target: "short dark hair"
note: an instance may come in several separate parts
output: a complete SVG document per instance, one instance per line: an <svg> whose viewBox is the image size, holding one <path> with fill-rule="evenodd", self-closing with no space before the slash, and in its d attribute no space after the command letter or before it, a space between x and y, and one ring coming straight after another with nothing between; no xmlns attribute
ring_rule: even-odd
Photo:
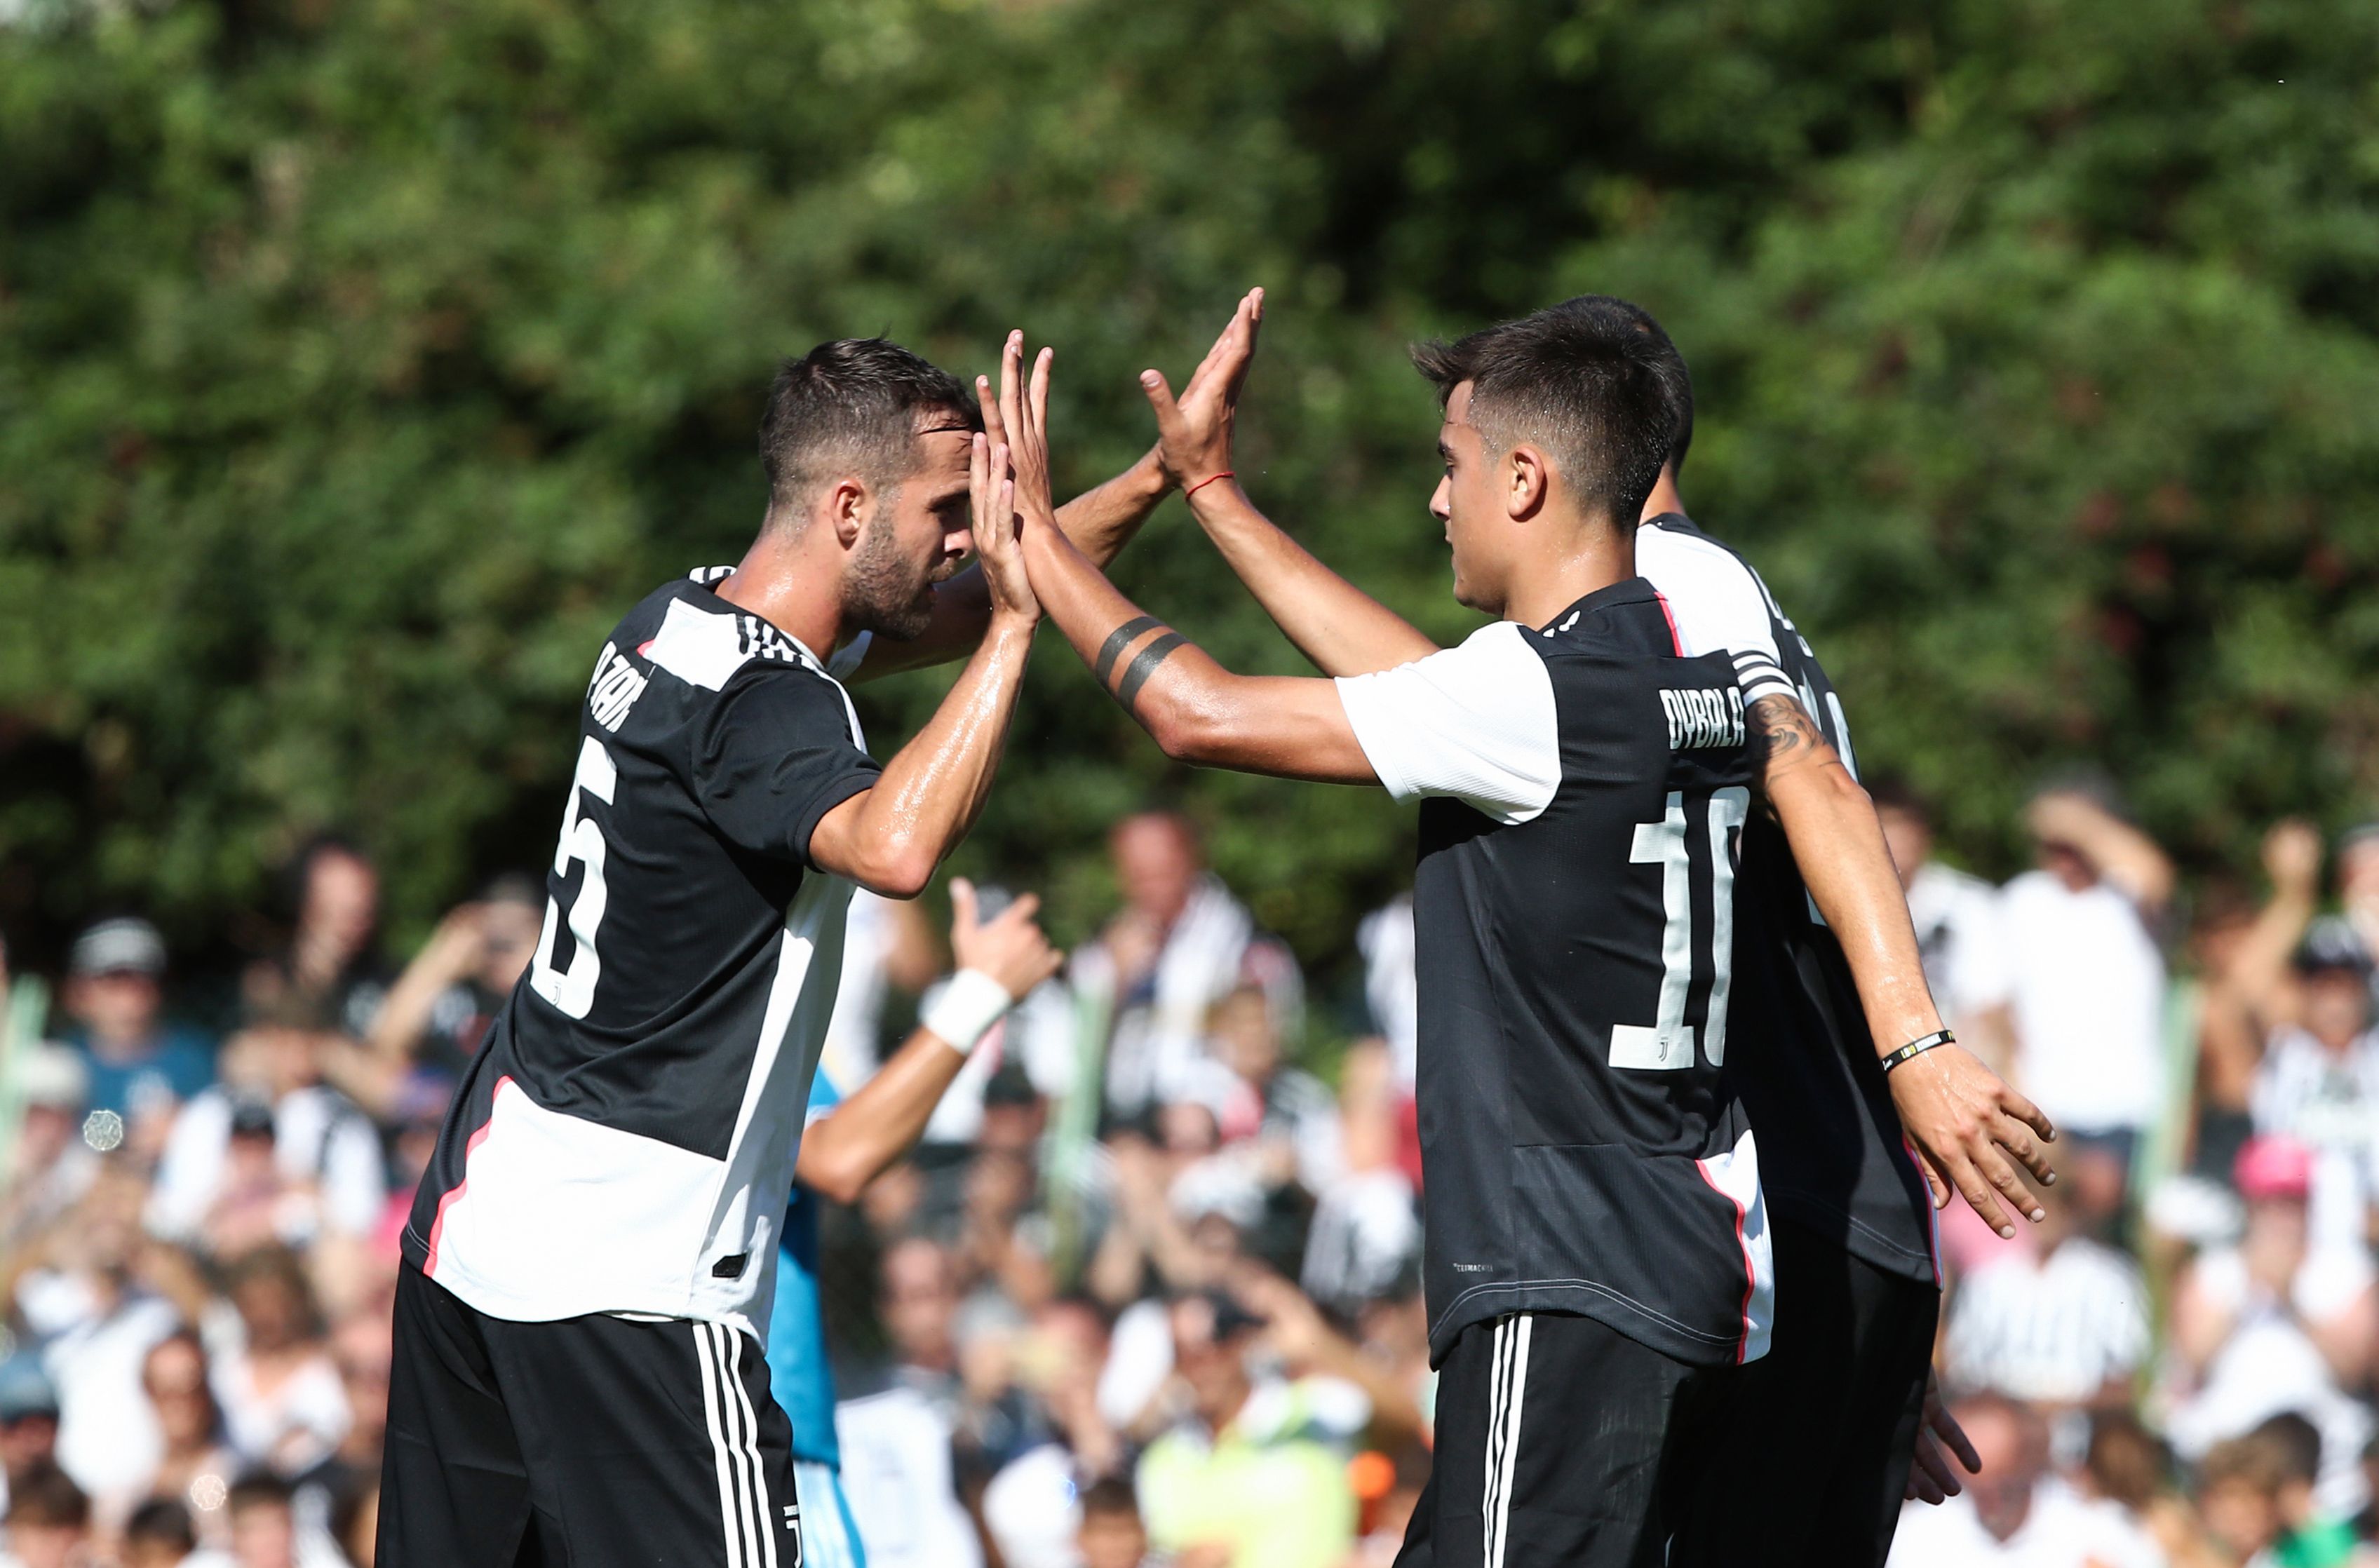
<svg viewBox="0 0 2379 1568"><path fill-rule="evenodd" d="M2250 1439L2269 1444L2286 1479L2306 1483L2315 1482L2320 1473L2324 1440L2317 1425L2297 1411L2286 1411L2269 1417L2248 1433Z"/></svg>
<svg viewBox="0 0 2379 1568"><path fill-rule="evenodd" d="M1657 320L1640 306L1614 296L1585 296L1565 303L1571 307L1607 311L1645 335L1652 350L1654 369L1669 405L1671 427L1666 463L1674 473L1681 475L1692 441L1694 424L1694 393L1691 374L1683 356Z"/></svg>
<svg viewBox="0 0 2379 1568"><path fill-rule="evenodd" d="M1083 1490L1081 1499L1081 1511L1085 1515L1140 1516L1134 1486L1130 1479L1118 1476L1110 1476L1100 1479Z"/></svg>
<svg viewBox="0 0 2379 1568"><path fill-rule="evenodd" d="M772 382L759 434L759 453L769 480L771 511L794 508L835 465L853 464L875 485L894 486L914 471L914 437L933 426L981 430L981 410L959 379L888 339L879 337L831 341L781 365Z"/></svg>
<svg viewBox="0 0 2379 1568"><path fill-rule="evenodd" d="M250 1469L235 1479L227 1490L226 1509L234 1516L258 1507L289 1507L293 1502L296 1490L290 1482L268 1469Z"/></svg>
<svg viewBox="0 0 2379 1568"><path fill-rule="evenodd" d="M126 1543L151 1542L171 1546L186 1554L196 1550L196 1534L188 1513L180 1502L170 1498L154 1498L135 1509L126 1525L124 1533Z"/></svg>
<svg viewBox="0 0 2379 1568"><path fill-rule="evenodd" d="M64 1528L83 1528L89 1525L90 1506L86 1494L54 1463L43 1461L11 1485L8 1519L12 1525L39 1526Z"/></svg>
<svg viewBox="0 0 2379 1568"><path fill-rule="evenodd" d="M1410 351L1417 368L1438 387L1442 404L1465 380L1472 383L1470 421L1498 452L1526 440L1544 446L1583 502L1609 509L1612 526L1632 531L1666 461L1674 421L1653 342L1632 319L1588 296L1471 333L1455 341L1421 343Z"/></svg>

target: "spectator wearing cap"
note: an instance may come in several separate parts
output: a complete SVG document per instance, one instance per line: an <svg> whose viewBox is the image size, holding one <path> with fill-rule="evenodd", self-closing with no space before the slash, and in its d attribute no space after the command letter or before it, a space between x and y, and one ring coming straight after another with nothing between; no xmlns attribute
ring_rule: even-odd
<svg viewBox="0 0 2379 1568"><path fill-rule="evenodd" d="M2244 1228L2236 1246L2208 1248L2190 1262L2174 1285L2168 1345L2177 1397L2168 1432L2183 1459L2202 1460L2216 1444L2245 1433L2276 1414L2294 1410L2314 1422L2332 1458L2321 1481L2321 1502L2332 1512L2349 1513L2366 1499L2355 1456L2371 1434L2371 1414L2343 1392L2366 1375L2379 1317L2372 1261L2359 1248L2311 1245L2307 1215L2313 1167L2312 1152L2283 1138L2258 1138L2240 1152L2235 1180L2245 1204Z"/></svg>
<svg viewBox="0 0 2379 1568"><path fill-rule="evenodd" d="M71 1208L89 1188L97 1172L99 1154L80 1134L90 1072L81 1054L54 1044L35 1044L18 1054L12 1067L22 1114L4 1181L0 1181L0 1250L14 1247Z"/></svg>
<svg viewBox="0 0 2379 1568"><path fill-rule="evenodd" d="M2016 1032L2016 1080L2063 1133L2109 1149L2128 1174L2142 1137L2165 1107L2165 1055L2162 1028L2167 974L2156 934L2168 912L2175 880L2171 862L2152 840L2119 814L2110 789L2094 780L2053 784L2034 795L2025 816L2038 864L2009 884L2000 896Z"/></svg>
<svg viewBox="0 0 2379 1568"><path fill-rule="evenodd" d="M375 1235L385 1217L386 1169L379 1132L351 1101L320 1079L326 1034L299 1017L282 1016L240 1032L224 1049L224 1080L196 1098L176 1120L163 1152L147 1216L151 1231L168 1239L228 1256L270 1240L305 1248L328 1236L348 1242Z"/></svg>
<svg viewBox="0 0 2379 1568"><path fill-rule="evenodd" d="M2367 1211L2379 1191L2379 1031L2371 1028L2370 959L2349 922L2333 916L2313 923L2294 958L2301 998L2297 1019L2273 1030L2254 1082L2251 1105L2256 1133L2290 1139L2314 1155L2312 1225L2316 1243L2359 1242L2367 1233Z"/></svg>
<svg viewBox="0 0 2379 1568"><path fill-rule="evenodd" d="M2253 1109L2256 1079L2276 1028L2294 1016L2299 999L2295 958L2313 921L2320 888L2324 851L2320 833L2311 822L2292 818L2275 825L2264 836L2261 852L2270 893L2258 908L2240 891L2217 881L2203 890L2196 904L2190 945L2197 974L2192 993L2198 1045L2196 1120L2190 1167L2200 1178L2224 1183L2246 1140L2257 1130Z"/></svg>
<svg viewBox="0 0 2379 1568"><path fill-rule="evenodd" d="M1179 1423L1149 1445L1137 1468L1137 1492L1152 1542L1179 1563L1229 1564L1231 1568L1336 1568L1353 1546L1357 1510L1346 1473L1347 1425L1316 1386L1254 1375L1250 1355L1264 1324L1225 1293L1183 1296L1169 1307L1175 1369L1186 1411Z"/></svg>
<svg viewBox="0 0 2379 1568"><path fill-rule="evenodd" d="M71 1024L66 1041L84 1053L88 1065L87 1103L91 1111L111 1113L125 1124L163 1116L209 1086L215 1079L215 1041L200 1031L165 1021L163 983L167 969L166 947L156 928L146 920L127 916L102 921L85 930L71 947L63 1001Z"/></svg>

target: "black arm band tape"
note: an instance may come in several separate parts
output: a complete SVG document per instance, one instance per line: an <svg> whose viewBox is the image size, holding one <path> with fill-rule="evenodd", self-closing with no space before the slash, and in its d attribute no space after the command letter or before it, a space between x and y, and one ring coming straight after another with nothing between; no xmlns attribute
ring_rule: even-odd
<svg viewBox="0 0 2379 1568"><path fill-rule="evenodd" d="M1093 665L1094 679L1103 688L1106 686L1115 665L1132 640L1162 623L1153 616L1141 615L1126 621L1112 632L1102 645Z"/></svg>
<svg viewBox="0 0 2379 1568"><path fill-rule="evenodd" d="M1141 689L1168 656L1186 643L1187 639L1178 633L1168 631L1163 635L1152 640L1131 662L1117 690L1117 700L1128 709L1131 708Z"/></svg>

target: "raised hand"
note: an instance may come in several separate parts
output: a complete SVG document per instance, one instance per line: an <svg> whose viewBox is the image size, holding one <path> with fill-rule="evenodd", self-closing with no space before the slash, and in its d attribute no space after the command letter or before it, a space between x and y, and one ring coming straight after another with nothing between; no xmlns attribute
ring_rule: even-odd
<svg viewBox="0 0 2379 1568"><path fill-rule="evenodd" d="M1008 445L1016 484L1016 504L1028 525L1055 524L1047 439L1047 398L1054 349L1045 346L1037 354L1028 382L1022 367L1024 338L1020 330L1011 332L1003 346L999 383L996 397L987 380L978 375L976 390L989 438Z"/></svg>
<svg viewBox="0 0 2379 1568"><path fill-rule="evenodd" d="M972 533L995 618L1005 617L1037 623L1041 609L1024 565L1016 503L1016 485L1008 445L980 433L973 437L970 464Z"/></svg>
<svg viewBox="0 0 2379 1568"><path fill-rule="evenodd" d="M1161 372L1151 368L1139 378L1158 422L1161 458L1171 479L1186 490L1231 470L1236 404L1252 360L1262 317L1263 291L1257 287L1241 298L1231 320L1190 378L1177 403Z"/></svg>
<svg viewBox="0 0 2379 1568"><path fill-rule="evenodd" d="M989 921L979 921L976 889L969 879L956 877L949 886L953 908L952 949L958 968L980 971L1000 983L1018 1002L1055 974L1064 960L1033 920L1041 900L1031 892L1015 899Z"/></svg>

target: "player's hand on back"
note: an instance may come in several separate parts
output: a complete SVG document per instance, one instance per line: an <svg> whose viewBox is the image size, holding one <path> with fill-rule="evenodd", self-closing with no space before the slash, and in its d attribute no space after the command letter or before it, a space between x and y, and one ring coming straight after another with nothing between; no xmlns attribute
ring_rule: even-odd
<svg viewBox="0 0 2379 1568"><path fill-rule="evenodd" d="M2045 1186L2056 1179L2043 1145L2055 1138L2054 1128L2043 1113L1962 1047L1951 1043L1913 1057L1885 1075L1904 1129L1917 1151L1937 1207L1945 1206L1953 1188L2003 1237L2016 1234L2007 1210L2036 1222L2046 1215L2016 1170L2019 1164Z"/></svg>
<svg viewBox="0 0 2379 1568"><path fill-rule="evenodd" d="M1263 293L1259 287L1241 298L1231 320L1194 372L1177 402L1163 375L1153 368L1143 371L1140 380L1157 419L1160 440L1160 456L1171 479L1186 490L1231 469L1237 401L1252 360L1262 315Z"/></svg>
<svg viewBox="0 0 2379 1568"><path fill-rule="evenodd" d="M1040 903L1037 895L1028 893L1015 899L988 921L979 920L976 888L967 878L955 878L950 887L954 917L950 941L957 967L987 973L1019 1001L1057 971L1064 959L1033 920Z"/></svg>

